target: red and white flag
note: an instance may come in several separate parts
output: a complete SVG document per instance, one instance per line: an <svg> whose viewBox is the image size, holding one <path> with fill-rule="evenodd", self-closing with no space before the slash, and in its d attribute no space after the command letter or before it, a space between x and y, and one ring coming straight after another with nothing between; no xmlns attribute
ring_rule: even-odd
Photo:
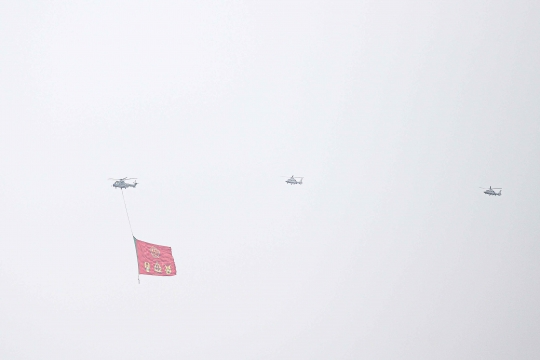
<svg viewBox="0 0 540 360"><path fill-rule="evenodd" d="M152 244L134 238L138 261L138 268L139 274L159 276L172 276L176 275L176 269L171 247Z"/></svg>

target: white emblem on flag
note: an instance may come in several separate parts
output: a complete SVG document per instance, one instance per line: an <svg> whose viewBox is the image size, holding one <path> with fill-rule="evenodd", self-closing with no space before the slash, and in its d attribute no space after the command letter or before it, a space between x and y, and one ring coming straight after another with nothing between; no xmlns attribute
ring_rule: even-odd
<svg viewBox="0 0 540 360"><path fill-rule="evenodd" d="M159 258L160 255L160 251L156 248L155 247L151 247L149 250L151 254L154 258Z"/></svg>

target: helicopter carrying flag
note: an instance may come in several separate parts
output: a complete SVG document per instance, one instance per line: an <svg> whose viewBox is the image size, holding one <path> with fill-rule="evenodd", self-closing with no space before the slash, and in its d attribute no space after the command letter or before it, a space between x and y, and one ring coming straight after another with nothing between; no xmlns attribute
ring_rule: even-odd
<svg viewBox="0 0 540 360"><path fill-rule="evenodd" d="M108 179L111 180L116 180L112 187L116 188L120 188L128 222L135 246L138 266L138 273L139 285L140 283L139 274L158 276L172 276L176 275L176 266L172 254L172 250L170 247L149 243L136 239L133 233L125 199L123 191L129 187L135 188L137 184L136 180L133 184L124 182L126 180L137 179L135 178L128 178L127 177L120 179Z"/></svg>
<svg viewBox="0 0 540 360"><path fill-rule="evenodd" d="M158 276L172 276L176 275L176 268L171 247L170 247L148 243L137 239L133 237L135 243L138 262L138 268L139 274Z"/></svg>
<svg viewBox="0 0 540 360"><path fill-rule="evenodd" d="M135 188L137 184L136 178L130 178L124 177L126 178L119 179L109 178L109 180L116 180L113 184L112 186L116 188L125 189L131 187ZM133 184L129 183L128 183L124 180L133 180L131 179L135 179L135 181Z"/></svg>

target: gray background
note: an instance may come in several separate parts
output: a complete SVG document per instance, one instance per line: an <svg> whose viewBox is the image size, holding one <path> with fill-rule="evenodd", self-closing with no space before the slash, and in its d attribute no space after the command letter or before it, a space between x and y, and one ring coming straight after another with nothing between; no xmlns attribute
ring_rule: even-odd
<svg viewBox="0 0 540 360"><path fill-rule="evenodd" d="M11 359L536 359L540 351L539 138L540 3L536 1L102 1L4 1L0 2L0 224L0 358ZM125 192L135 235L144 241L172 246L179 274L172 278L143 277L138 285L135 253L120 191L113 189L107 177L137 176L141 185ZM477 187L503 187L503 197L488 197ZM305 176L303 186L288 186L280 176Z"/></svg>

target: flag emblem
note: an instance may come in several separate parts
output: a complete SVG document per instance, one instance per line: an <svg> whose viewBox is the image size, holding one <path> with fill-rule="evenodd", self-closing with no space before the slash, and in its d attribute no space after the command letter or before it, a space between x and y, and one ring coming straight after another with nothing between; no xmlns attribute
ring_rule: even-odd
<svg viewBox="0 0 540 360"><path fill-rule="evenodd" d="M160 254L160 252L157 248L156 249L153 245L149 250L151 254L154 258L159 258Z"/></svg>

